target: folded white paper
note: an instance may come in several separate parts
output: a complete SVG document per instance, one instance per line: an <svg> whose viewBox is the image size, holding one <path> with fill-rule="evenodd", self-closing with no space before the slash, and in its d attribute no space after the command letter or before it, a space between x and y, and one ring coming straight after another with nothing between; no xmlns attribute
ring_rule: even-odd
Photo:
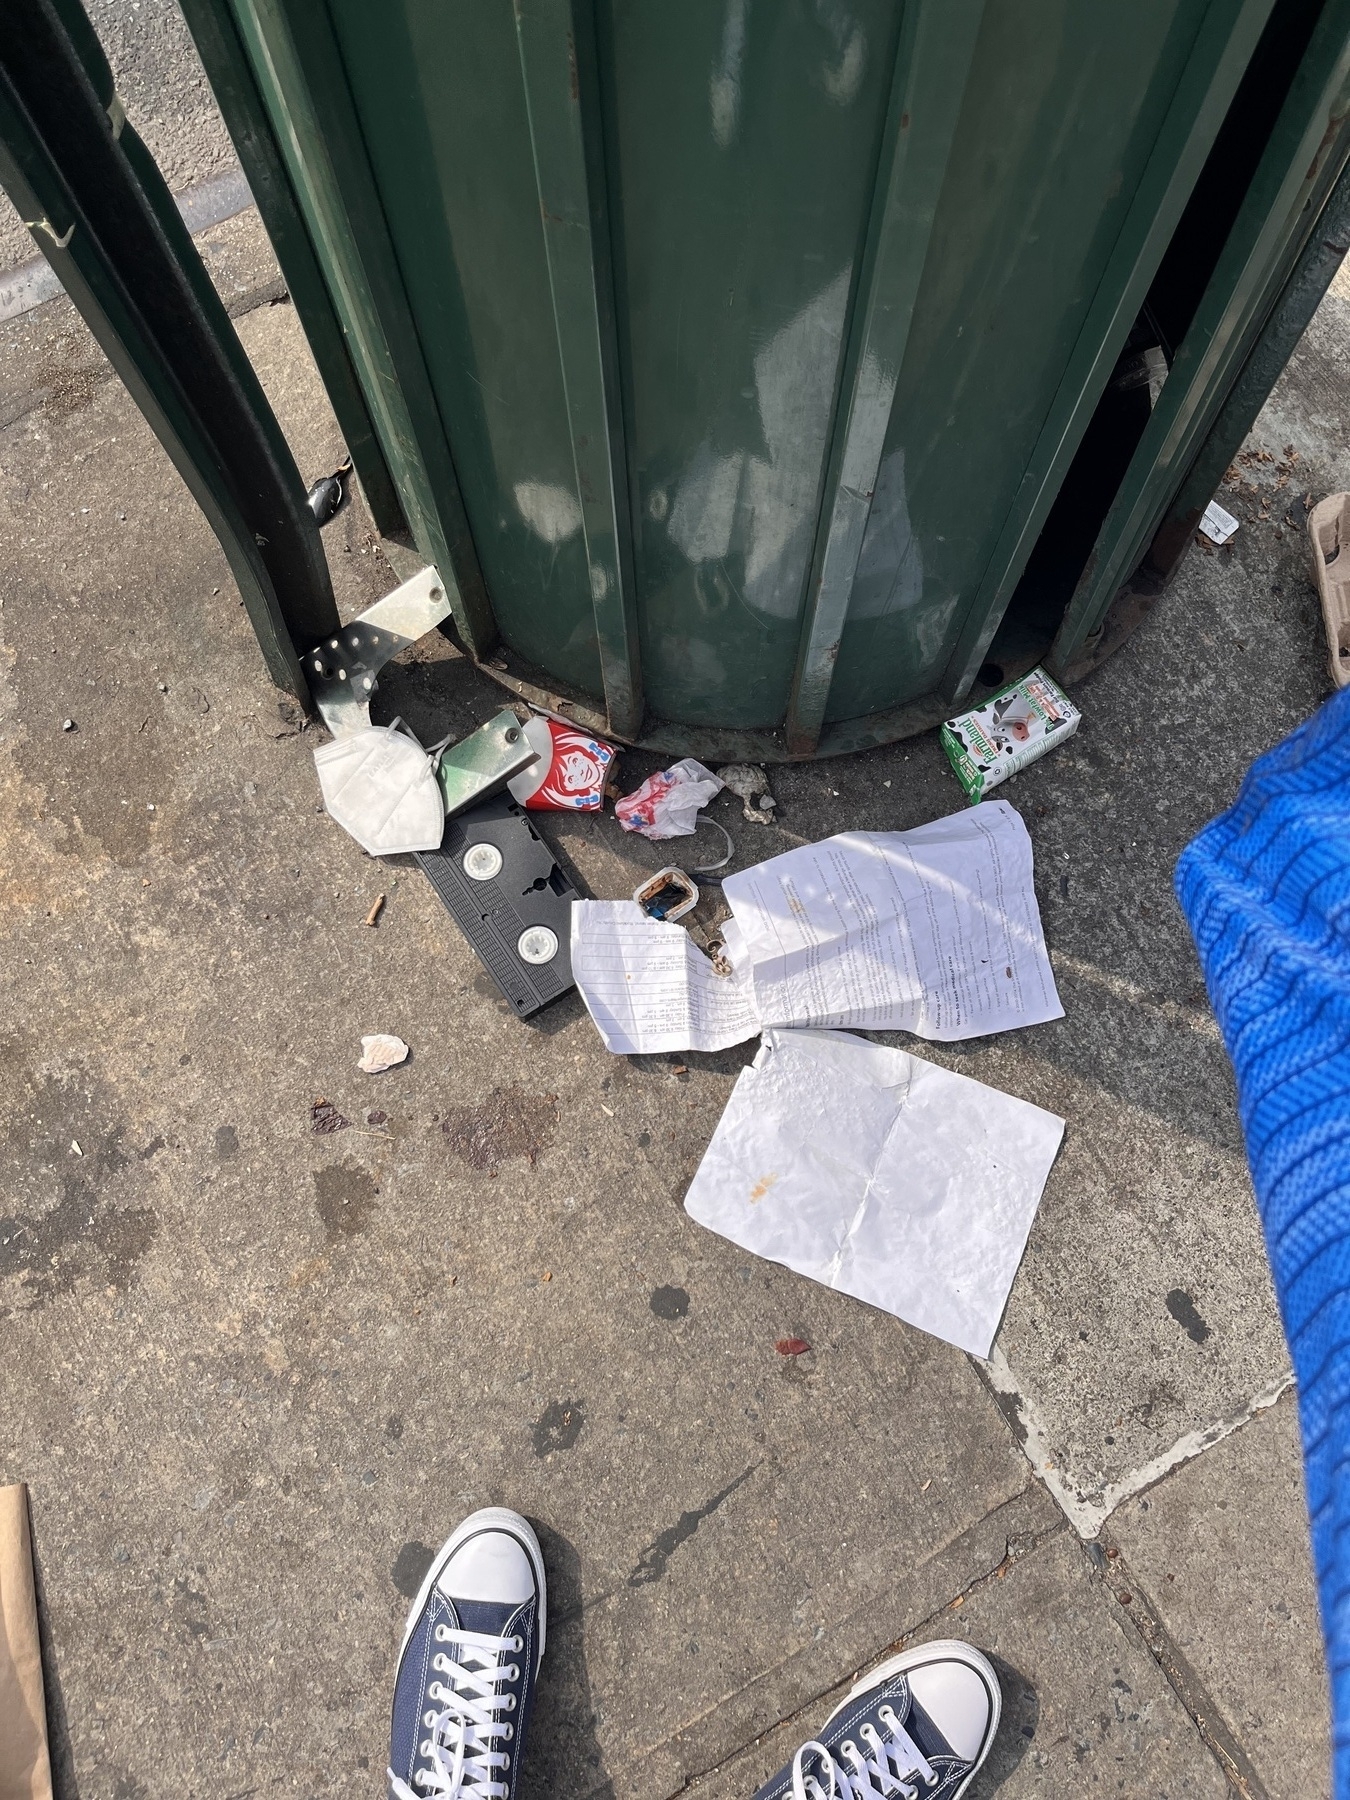
<svg viewBox="0 0 1350 1800"><path fill-rule="evenodd" d="M721 976L679 923L653 921L635 901L576 901L571 914L571 960L573 977L608 1050L622 1055L687 1050L711 1051L729 1047L757 1034L760 1028L749 975L744 970Z"/></svg>
<svg viewBox="0 0 1350 1800"><path fill-rule="evenodd" d="M760 1017L766 1025L901 1029L932 1040L949 1042L1063 1017L1046 948L1033 886L1031 841L1021 817L1007 801L994 800L903 833L848 833L796 849L724 879L723 890L741 935Z"/></svg>
<svg viewBox="0 0 1350 1800"><path fill-rule="evenodd" d="M989 1354L1046 1180L1061 1142L1065 1122L1040 1108L908 1054L840 1033L767 1030L755 1063L741 1074L685 1200L689 1216L744 1248L873 1305L983 1358Z"/></svg>

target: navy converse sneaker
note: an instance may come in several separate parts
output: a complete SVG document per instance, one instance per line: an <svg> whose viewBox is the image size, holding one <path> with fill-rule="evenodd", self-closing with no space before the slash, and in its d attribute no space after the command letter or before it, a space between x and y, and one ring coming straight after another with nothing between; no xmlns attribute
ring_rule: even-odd
<svg viewBox="0 0 1350 1800"><path fill-rule="evenodd" d="M981 1653L957 1641L937 1641L898 1655L865 1675L828 1719L818 1739L802 1745L792 1762L757 1793L755 1800L954 1800L965 1792L993 1742L1001 1710L1000 1688L992 1666Z"/></svg>
<svg viewBox="0 0 1350 1800"><path fill-rule="evenodd" d="M472 1515L457 1528L434 1559L408 1617L395 1687L388 1776L390 1800L514 1800L535 1682L545 1642L545 1575L539 1543L528 1522L510 1510L489 1507Z"/></svg>

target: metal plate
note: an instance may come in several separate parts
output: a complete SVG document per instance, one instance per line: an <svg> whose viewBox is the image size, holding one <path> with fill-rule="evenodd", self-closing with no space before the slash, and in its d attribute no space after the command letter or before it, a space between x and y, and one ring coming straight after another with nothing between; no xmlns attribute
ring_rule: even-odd
<svg viewBox="0 0 1350 1800"><path fill-rule="evenodd" d="M484 725L444 752L437 769L448 815L453 815L499 791L513 778L535 764L540 758L527 742L516 714L505 708Z"/></svg>
<svg viewBox="0 0 1350 1800"><path fill-rule="evenodd" d="M441 623L451 612L450 602L435 566L429 565L380 600L330 638L320 641L302 659L302 668L323 721L336 739L370 725L369 705L381 669L398 654Z"/></svg>

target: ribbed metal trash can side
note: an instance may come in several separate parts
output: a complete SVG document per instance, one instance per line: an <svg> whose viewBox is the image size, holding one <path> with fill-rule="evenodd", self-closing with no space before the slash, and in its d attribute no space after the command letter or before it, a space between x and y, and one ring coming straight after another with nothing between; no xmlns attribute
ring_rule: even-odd
<svg viewBox="0 0 1350 1800"><path fill-rule="evenodd" d="M1350 0L1027 0L1014 10L981 0L688 0L686 5L527 0L193 0L188 14L226 8L298 199L412 535L453 587L458 635L480 657L498 641L518 689L567 695L618 735L663 747L806 757L882 741L938 718L988 675L1054 651L1062 669L1092 650L1105 613L1185 481L1345 161Z"/></svg>

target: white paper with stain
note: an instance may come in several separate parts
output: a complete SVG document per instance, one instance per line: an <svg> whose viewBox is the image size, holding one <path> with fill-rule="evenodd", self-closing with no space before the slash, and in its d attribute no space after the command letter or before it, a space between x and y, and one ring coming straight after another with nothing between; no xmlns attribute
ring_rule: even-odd
<svg viewBox="0 0 1350 1800"><path fill-rule="evenodd" d="M1033 883L1031 841L1021 817L1008 802L996 799L903 833L846 833L792 850L724 879L723 890L744 943L743 963L752 979L757 1007L765 1025L901 1030L935 1041L952 1041L1039 1023L1064 1016L1046 949Z"/></svg>
<svg viewBox="0 0 1350 1800"><path fill-rule="evenodd" d="M982 1358L989 1354L1065 1124L1056 1115L902 1051L876 1046L844 1033L769 1030L752 1067L742 1072L685 1200L689 1216L743 1248L856 1297Z"/></svg>
<svg viewBox="0 0 1350 1800"><path fill-rule="evenodd" d="M748 972L720 975L681 925L652 920L635 901L577 901L572 908L571 961L574 980L608 1050L621 1055L691 1050L710 1051L726 1048L756 1035L761 1028Z"/></svg>

